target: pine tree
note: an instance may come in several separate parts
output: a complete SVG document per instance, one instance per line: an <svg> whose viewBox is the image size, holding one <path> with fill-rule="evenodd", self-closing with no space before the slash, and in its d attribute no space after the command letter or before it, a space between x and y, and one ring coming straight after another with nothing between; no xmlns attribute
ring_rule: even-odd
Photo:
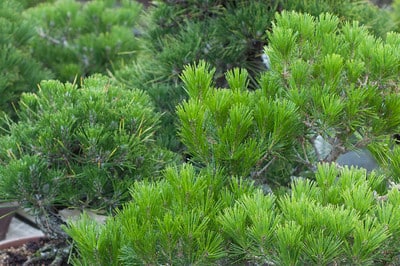
<svg viewBox="0 0 400 266"><path fill-rule="evenodd" d="M129 190L136 180L156 180L167 163L176 161L175 155L154 144L154 133L157 129L160 114L156 113L148 95L138 90L127 90L113 83L104 76L97 75L85 79L78 90L77 84L63 83L53 80L43 81L37 94L23 94L20 103L21 108L17 112L18 122L7 120L7 131L0 136L0 188L2 200L18 201L22 207L29 208L31 213L37 218L38 225L46 235L61 245L58 249L61 253L66 244L67 234L60 228L63 223L57 211L63 208L78 209L92 209L104 214L112 214L114 210L130 199Z"/></svg>
<svg viewBox="0 0 400 266"><path fill-rule="evenodd" d="M318 165L315 176L315 181L299 179L291 185L291 193L278 197L271 194L266 195L246 181L227 176L221 171L208 168L197 173L192 165L184 165L179 168L168 167L164 173L164 179L155 183L136 183L131 192L133 201L126 205L115 217L111 217L103 224L92 220L84 213L78 221L70 221L65 229L72 238L77 252L72 261L74 265L129 265L133 264L172 265L314 265L370 265L398 263L400 222L400 210L396 207L400 202L400 191L396 188L380 189L385 177L378 175L367 175L363 169L338 169L335 165L325 163Z"/></svg>

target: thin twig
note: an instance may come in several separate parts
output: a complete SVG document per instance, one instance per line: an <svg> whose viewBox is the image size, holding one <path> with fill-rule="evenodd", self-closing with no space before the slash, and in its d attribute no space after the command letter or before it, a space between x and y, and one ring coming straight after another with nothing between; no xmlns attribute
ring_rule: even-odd
<svg viewBox="0 0 400 266"><path fill-rule="evenodd" d="M58 45L68 46L68 44L65 40L63 41L56 39L48 35L44 32L43 28L38 28L37 31L40 37L44 38L44 39L48 40L52 43Z"/></svg>
<svg viewBox="0 0 400 266"><path fill-rule="evenodd" d="M263 168L258 171L252 173L252 177L259 177L262 173L266 171L271 164L275 161L276 157L275 155Z"/></svg>

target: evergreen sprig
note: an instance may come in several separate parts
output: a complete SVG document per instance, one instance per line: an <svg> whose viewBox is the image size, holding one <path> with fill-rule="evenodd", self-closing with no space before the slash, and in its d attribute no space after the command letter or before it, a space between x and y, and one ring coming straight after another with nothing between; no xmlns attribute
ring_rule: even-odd
<svg viewBox="0 0 400 266"><path fill-rule="evenodd" d="M248 82L246 71L237 69L227 73L228 84L232 86L230 90L217 90L211 87L210 81L213 71L209 71L209 66L200 61L196 69L192 66L187 67L181 76L190 97L188 101L183 102L177 109L177 114L181 121L180 134L182 141L187 147L190 154L194 156L193 162L203 165L207 164L225 168L230 174L249 175L252 170L260 171L260 175L264 172L263 167L267 168L277 158L277 154L291 148L293 141L301 131L301 126L295 105L289 101L274 101L260 95L260 91L250 92L246 89Z"/></svg>

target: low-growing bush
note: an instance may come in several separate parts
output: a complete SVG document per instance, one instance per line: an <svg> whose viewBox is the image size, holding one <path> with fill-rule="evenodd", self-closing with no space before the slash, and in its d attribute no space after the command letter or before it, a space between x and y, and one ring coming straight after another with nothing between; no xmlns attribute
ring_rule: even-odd
<svg viewBox="0 0 400 266"><path fill-rule="evenodd" d="M97 75L84 80L79 89L76 84L64 83L57 81L42 81L39 92L35 94L29 93L23 94L18 112L19 122L8 121L8 129L0 137L0 190L2 200L15 200L25 207L29 207L38 219L40 228L51 238L64 238L60 231L61 221L57 220L57 211L61 208L91 209L105 213L112 213L113 209L130 199L128 189L136 180L157 179L166 163L176 161L175 155L158 147L154 141L154 134L157 130L160 114L156 113L148 94L138 90L127 90L112 83L108 78Z"/></svg>
<svg viewBox="0 0 400 266"><path fill-rule="evenodd" d="M171 167L165 171L163 180L156 183L137 182L131 190L132 202L127 204L114 218L109 218L104 225L100 225L84 216L79 222L70 224L66 230L71 236L76 244L78 255L73 259L74 264L112 265L131 264L141 265L146 264L159 265L163 264L176 265L209 264L225 256L222 239L215 219L221 208L231 206L236 197L253 189L248 185L228 180L219 172L208 169L197 175L193 166L185 165L180 169ZM230 192L225 186L231 181L234 192Z"/></svg>

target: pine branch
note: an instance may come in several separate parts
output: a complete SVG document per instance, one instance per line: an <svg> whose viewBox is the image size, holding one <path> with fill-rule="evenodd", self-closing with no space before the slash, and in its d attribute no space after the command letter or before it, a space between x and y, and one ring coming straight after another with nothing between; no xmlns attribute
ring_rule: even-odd
<svg viewBox="0 0 400 266"><path fill-rule="evenodd" d="M251 175L252 178L259 178L263 173L267 171L267 170L276 159L278 157L274 156L267 164L263 166L263 168L258 171L252 172ZM262 161L266 159L269 154L268 152L260 161Z"/></svg>
<svg viewBox="0 0 400 266"><path fill-rule="evenodd" d="M59 45L61 45L65 47L68 47L69 45L66 39L62 40L62 41L57 39L50 36L44 32L43 28L38 28L37 31L40 37L49 41L54 44Z"/></svg>

